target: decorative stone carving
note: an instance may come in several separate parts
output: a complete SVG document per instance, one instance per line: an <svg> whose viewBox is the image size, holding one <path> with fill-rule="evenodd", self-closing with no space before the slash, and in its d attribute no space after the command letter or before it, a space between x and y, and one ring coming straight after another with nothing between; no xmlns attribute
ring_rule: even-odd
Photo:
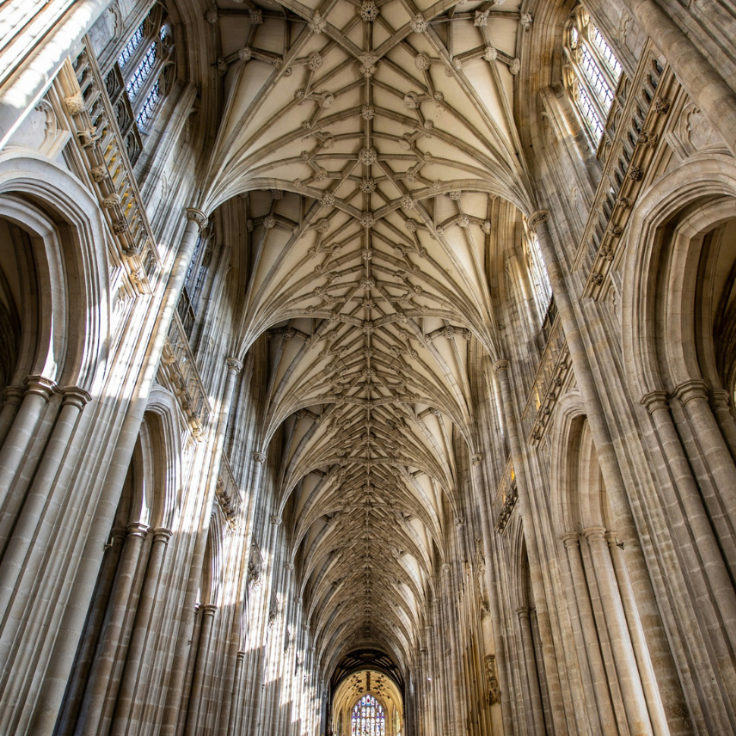
<svg viewBox="0 0 736 736"><path fill-rule="evenodd" d="M485 656L485 662L487 678L489 703L492 706L500 704L501 700L501 692L496 669L496 658L494 654L490 654Z"/></svg>
<svg viewBox="0 0 736 736"><path fill-rule="evenodd" d="M409 92L404 95L404 103L408 109L413 110L417 109L419 106L419 100L418 95L414 92Z"/></svg>
<svg viewBox="0 0 736 736"><path fill-rule="evenodd" d="M368 22L372 22L376 20L380 14L379 8L374 0L363 0L361 5L360 14L363 21Z"/></svg>
<svg viewBox="0 0 736 736"><path fill-rule="evenodd" d="M82 114L85 110L84 100L81 93L65 98L64 102L67 110L72 115L77 115Z"/></svg>
<svg viewBox="0 0 736 736"><path fill-rule="evenodd" d="M378 158L378 154L375 148L370 147L366 147L361 149L359 153L359 161L366 165L371 165L377 162Z"/></svg>
<svg viewBox="0 0 736 736"><path fill-rule="evenodd" d="M411 30L416 33L425 33L427 26L427 22L422 14L418 14L409 21Z"/></svg>
<svg viewBox="0 0 736 736"><path fill-rule="evenodd" d="M311 31L316 34L324 32L327 26L327 20L321 16L320 11L315 11L311 20L309 21L308 26Z"/></svg>
<svg viewBox="0 0 736 736"><path fill-rule="evenodd" d="M420 53L415 57L414 61L416 68L423 71L429 69L431 63L429 58L425 53Z"/></svg>
<svg viewBox="0 0 736 736"><path fill-rule="evenodd" d="M361 64L361 74L366 77L371 77L376 71L376 65L378 60L377 56L371 53L360 55L359 60Z"/></svg>

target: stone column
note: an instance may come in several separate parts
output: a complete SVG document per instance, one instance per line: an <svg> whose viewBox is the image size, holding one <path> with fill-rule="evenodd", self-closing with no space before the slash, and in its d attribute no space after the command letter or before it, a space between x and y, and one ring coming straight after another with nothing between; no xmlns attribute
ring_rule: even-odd
<svg viewBox="0 0 736 736"><path fill-rule="evenodd" d="M582 560L580 555L579 536L575 531L563 535L562 540L567 551L574 591L574 599L568 599L570 606L577 606L585 647L583 655L589 664L592 677L592 682L597 704L598 718L603 736L618 736L618 731L609 693L605 668L600 650L594 615L591 606Z"/></svg>
<svg viewBox="0 0 736 736"><path fill-rule="evenodd" d="M736 461L736 422L730 408L730 398L728 392L721 390L712 391L711 398L711 402L717 421L733 459Z"/></svg>
<svg viewBox="0 0 736 736"><path fill-rule="evenodd" d="M603 527L594 526L587 528L583 532L588 541L599 590L620 686L632 736L651 736L653 732L647 709L647 705L634 654L623 609Z"/></svg>
<svg viewBox="0 0 736 736"><path fill-rule="evenodd" d="M606 536L617 582L643 688L645 694L652 726L656 736L669 736L670 731L662 700L657 683L655 674L629 575L622 547L618 543L615 533L608 532Z"/></svg>
<svg viewBox="0 0 736 736"><path fill-rule="evenodd" d="M25 382L25 389L22 402L19 408L0 451L0 509L4 508L8 494L18 469L34 436L37 424L41 418L49 399L56 388L55 382L42 376L29 376Z"/></svg>
<svg viewBox="0 0 736 736"><path fill-rule="evenodd" d="M77 731L80 736L98 736L100 729L100 723L105 705L110 677L116 660L118 647L122 638L123 628L144 540L148 532L148 526L139 522L129 525L108 607L107 622L97 649L85 692Z"/></svg>
<svg viewBox="0 0 736 736"><path fill-rule="evenodd" d="M712 595L723 619L722 628L732 647L736 647L736 595L698 488L692 475L691 469L672 419L664 391L652 391L644 396L641 401L650 413L666 464L671 476L670 483L660 483L660 490L675 540L681 537L681 533L687 533L682 527L687 524L692 534L699 558L697 571L688 565L684 572L696 572L690 577L696 597L706 599ZM703 570L709 584L710 592L698 580Z"/></svg>
<svg viewBox="0 0 736 736"><path fill-rule="evenodd" d="M192 685L189 698L189 706L187 710L187 717L184 736L196 736L199 732L197 728L201 703L201 696L209 658L210 641L214 618L218 606L211 604L207 604L202 607L202 622L200 630L200 641Z"/></svg>
<svg viewBox="0 0 736 736"><path fill-rule="evenodd" d="M71 387L65 389L61 408L30 488L27 493L0 565L0 620L4 619L8 606L12 605L15 610L21 610L30 593L30 589L38 566L46 552L57 516L63 506L60 498L54 503L49 502L54 481L62 464L79 417L90 396L82 389ZM21 575L27 580L22 590L14 591ZM0 641L4 641L10 632L6 623ZM29 551L33 547L38 552L29 559ZM5 656L5 647L0 645L0 658ZM18 626L9 626L13 634Z"/></svg>
<svg viewBox="0 0 736 736"><path fill-rule="evenodd" d="M143 584L136 611L134 626L129 645L120 688L118 693L114 717L110 734L114 736L122 736L128 731L129 719L136 695L139 682L147 683L147 678L140 676L141 663L145 653L150 624L155 604L161 571L164 563L168 542L172 534L168 529L158 528L153 531L153 538Z"/></svg>
<svg viewBox="0 0 736 736"><path fill-rule="evenodd" d="M227 372L216 433L212 460L200 522L190 567L190 573L184 607L184 611L195 611L195 604L199 589L209 528L212 507L222 456L226 431L237 377L243 364L235 358L227 358ZM181 644L190 640L196 617L191 613L183 621L179 635L179 646L173 661L161 731L161 736L173 736L177 725L188 660L188 645Z"/></svg>
<svg viewBox="0 0 736 736"><path fill-rule="evenodd" d="M72 684L65 699L64 708L56 732L57 736L72 736L75 730L84 694L89 678L109 602L127 532L125 528L117 526L112 530L106 550L98 588L80 646L80 650L72 677Z"/></svg>
<svg viewBox="0 0 736 736"><path fill-rule="evenodd" d="M600 466L606 480L606 487L609 492L614 494L614 501L619 503L626 498L625 487L614 449L611 437L592 371L571 302L568 291L556 253L547 222L549 213L541 209L530 216L528 222L530 228L536 232L547 270L558 310L559 317L569 350L574 372L585 406L586 414L592 433Z"/></svg>
<svg viewBox="0 0 736 736"><path fill-rule="evenodd" d="M57 638L48 665L29 730L40 736L53 732L65 691L89 605L95 588L105 536L112 525L121 493L133 454L150 392L157 373L163 348L175 311L200 228L206 224L208 218L198 209L188 208L186 212L188 221L180 247L166 285L148 346L147 355L137 381L135 392L118 436L107 475L100 496L94 521L81 558L70 596L77 604L67 607L58 626L67 634Z"/></svg>
<svg viewBox="0 0 736 736"><path fill-rule="evenodd" d="M500 359L493 365L499 381L503 415L508 435L517 486L519 512L522 518L531 578L544 658L545 670L548 675L548 689L550 700L550 708L556 729L564 731L564 714L550 619L546 604L546 595L542 578L536 534L529 501L530 497L530 489L527 480L520 438L514 410L514 402L508 375L509 361Z"/></svg>
<svg viewBox="0 0 736 736"><path fill-rule="evenodd" d="M517 611L522 640L521 644L523 649L527 675L527 682L531 704L533 731L537 736L546 736L546 731L544 723L544 717L536 659L530 621L530 611L528 607L519 607Z"/></svg>
<svg viewBox="0 0 736 736"><path fill-rule="evenodd" d="M19 386L7 386L4 392L2 411L0 413L0 447L1 447L11 427L23 398L23 388Z"/></svg>
<svg viewBox="0 0 736 736"><path fill-rule="evenodd" d="M732 154L736 155L736 95L723 78L703 55L691 39L687 37L668 13L652 0L623 0L623 4L629 11L646 34L650 36L655 44L663 53L682 85L690 96L704 112L715 129L719 131Z"/></svg>
<svg viewBox="0 0 736 736"><path fill-rule="evenodd" d="M233 693L236 694L240 692L242 687L242 678L243 664L245 656L245 652L241 650L237 652L235 668L235 674L233 680ZM224 730L225 734L233 734L237 733L237 726L239 721L237 708L233 708L231 703L228 719Z"/></svg>
<svg viewBox="0 0 736 736"><path fill-rule="evenodd" d="M730 522L731 529L736 529L736 467L714 415L708 400L707 384L702 380L689 380L676 387L673 394L682 404L693 428L693 432L703 453L705 462L712 476L721 498L723 508Z"/></svg>

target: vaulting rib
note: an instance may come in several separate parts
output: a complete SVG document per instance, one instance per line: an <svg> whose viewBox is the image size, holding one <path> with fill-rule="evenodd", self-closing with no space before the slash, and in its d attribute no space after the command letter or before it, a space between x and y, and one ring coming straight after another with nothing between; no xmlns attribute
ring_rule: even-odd
<svg viewBox="0 0 736 736"><path fill-rule="evenodd" d="M252 268L243 298L238 337L241 356L267 332L271 369L258 445L265 450L279 432L281 447L278 514L284 521L308 619L323 663L333 661L349 639L377 645L404 660L427 618L437 566L442 565L447 528L463 516L455 486L458 442L474 454L472 399L467 373L469 342L476 338L484 353L495 356L497 340L484 261L491 229L489 197L501 197L529 210L526 179L511 112L509 69L515 56L515 37L491 54L492 33L469 12L448 16L455 3L420 5L394 0L381 4L378 20L364 22L358 4L337 0L319 6L282 1L284 29L290 33L290 45L282 47L260 27L245 30L246 50L228 49L227 118L210 165L212 204L241 193L247 216ZM494 10L492 22L517 24L518 12ZM452 25L463 30L462 44L447 30Z"/></svg>

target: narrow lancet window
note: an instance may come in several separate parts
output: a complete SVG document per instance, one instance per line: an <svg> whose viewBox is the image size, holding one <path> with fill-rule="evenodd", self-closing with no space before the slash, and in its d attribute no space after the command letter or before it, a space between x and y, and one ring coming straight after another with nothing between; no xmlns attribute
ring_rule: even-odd
<svg viewBox="0 0 736 736"><path fill-rule="evenodd" d="M592 142L597 146L604 134L608 115L611 109L622 72L622 68L612 49L599 29L591 20L583 6L578 5L570 16L566 33L565 53L566 57L565 74L566 83Z"/></svg>

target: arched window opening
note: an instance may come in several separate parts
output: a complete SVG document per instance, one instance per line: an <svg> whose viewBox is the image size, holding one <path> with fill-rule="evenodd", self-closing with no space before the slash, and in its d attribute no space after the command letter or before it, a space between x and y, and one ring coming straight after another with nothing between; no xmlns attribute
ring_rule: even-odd
<svg viewBox="0 0 736 736"><path fill-rule="evenodd" d="M210 264L212 255L211 240L211 233L202 233L199 237L185 277L184 285L178 306L178 312L187 336L191 338L199 306Z"/></svg>
<svg viewBox="0 0 736 736"><path fill-rule="evenodd" d="M556 313L551 284L536 234L528 229L525 222L524 243L524 252L535 301L545 335L545 339L548 338L556 317Z"/></svg>
<svg viewBox="0 0 736 736"><path fill-rule="evenodd" d="M582 6L578 5L572 13L568 22L565 37L565 54L567 62L565 69L565 81L572 98L575 102L589 136L596 147L604 136L606 124L622 74L622 68L612 49L598 27L590 20L590 16Z"/></svg>
<svg viewBox="0 0 736 736"><path fill-rule="evenodd" d="M171 26L166 10L161 4L156 4L147 17L136 29L119 54L116 62L105 77L107 91L115 110L116 120L125 141L127 154L133 164L137 161L147 137L150 133L157 114L161 111L163 102L172 84L174 72L173 58L174 42Z"/></svg>
<svg viewBox="0 0 736 736"><path fill-rule="evenodd" d="M386 723L384 707L369 693L360 698L353 708L351 721L352 725L351 736L386 736Z"/></svg>

